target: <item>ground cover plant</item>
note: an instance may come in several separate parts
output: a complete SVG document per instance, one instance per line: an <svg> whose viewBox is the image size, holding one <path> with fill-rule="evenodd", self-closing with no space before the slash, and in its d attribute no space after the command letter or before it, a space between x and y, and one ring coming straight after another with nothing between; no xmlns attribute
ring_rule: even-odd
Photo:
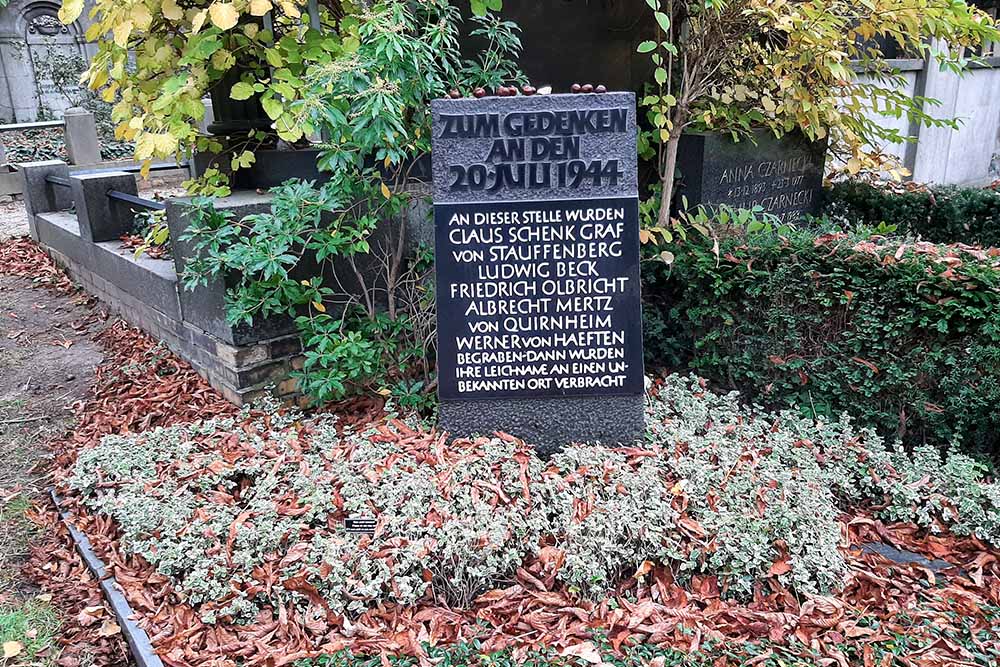
<svg viewBox="0 0 1000 667"><path fill-rule="evenodd" d="M413 604L427 597L460 609L485 592L513 582L516 571L532 558L543 558L572 595L597 600L646 568L666 565L679 583L711 575L724 597L750 600L767 580L802 594L825 594L841 585L845 569L838 512L861 503L879 506L879 516L1000 542L1000 493L972 460L956 452L943 461L922 450L913 455L889 450L871 430L855 430L847 418L831 423L743 408L736 394L714 395L699 380L670 377L650 407L650 449L569 448L546 463L517 441L500 439L451 442L397 422L374 429L342 429L329 417L305 422L295 414L258 413L156 429L139 435L105 437L99 446L81 451L68 484L90 510L115 518L125 551L140 556L173 581L186 600L201 610L202 621L251 620L266 607L300 606L311 619L330 612L357 616L378 603ZM378 519L373 537L344 534L343 519L357 514Z"/></svg>
<svg viewBox="0 0 1000 667"><path fill-rule="evenodd" d="M883 224L891 226L901 235L918 236L924 240L940 243L962 243L987 247L1000 247L1000 192L992 188L966 188L951 186L924 187L911 189L894 189L858 181L844 181L833 184L825 193L823 214L833 220L849 226L866 225L873 228Z"/></svg>
<svg viewBox="0 0 1000 667"><path fill-rule="evenodd" d="M997 452L998 421L992 408L1000 390L1000 259L998 251L879 236L868 230L851 232L793 229L753 231L753 227L718 225L674 245L675 263L645 262L646 351L651 365L676 364L689 367L725 387L739 388L747 399L774 406L797 407L805 414L830 418L846 410L862 425L875 427L889 442L899 438L912 445L927 443L943 449L954 443L984 453Z"/></svg>

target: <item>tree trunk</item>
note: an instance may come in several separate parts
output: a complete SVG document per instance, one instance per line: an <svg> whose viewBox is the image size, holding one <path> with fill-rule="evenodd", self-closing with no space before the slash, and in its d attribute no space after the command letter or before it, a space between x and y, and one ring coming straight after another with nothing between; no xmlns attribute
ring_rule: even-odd
<svg viewBox="0 0 1000 667"><path fill-rule="evenodd" d="M676 130L671 133L666 146L665 162L662 169L661 176L662 188L660 208L658 218L658 226L665 229L670 225L670 211L673 195L675 171L681 132Z"/></svg>

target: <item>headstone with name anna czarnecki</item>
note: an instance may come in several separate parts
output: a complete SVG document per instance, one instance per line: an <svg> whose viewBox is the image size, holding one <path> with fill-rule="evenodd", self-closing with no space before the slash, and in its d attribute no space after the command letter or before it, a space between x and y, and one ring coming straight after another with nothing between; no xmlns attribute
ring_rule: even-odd
<svg viewBox="0 0 1000 667"><path fill-rule="evenodd" d="M438 327L438 372L442 427L458 436L489 435L499 430L520 437L545 452L576 442L624 443L637 439L643 432L643 365L640 298L635 97L631 92L438 100L433 102L433 151Z"/></svg>

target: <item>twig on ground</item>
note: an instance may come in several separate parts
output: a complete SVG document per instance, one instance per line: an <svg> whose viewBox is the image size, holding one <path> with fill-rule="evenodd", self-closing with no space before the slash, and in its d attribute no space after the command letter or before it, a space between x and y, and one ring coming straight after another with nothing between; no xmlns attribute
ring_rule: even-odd
<svg viewBox="0 0 1000 667"><path fill-rule="evenodd" d="M24 418L20 418L4 420L0 420L0 425L4 425L28 423L50 419L51 419L51 415L39 415L41 416L36 416Z"/></svg>

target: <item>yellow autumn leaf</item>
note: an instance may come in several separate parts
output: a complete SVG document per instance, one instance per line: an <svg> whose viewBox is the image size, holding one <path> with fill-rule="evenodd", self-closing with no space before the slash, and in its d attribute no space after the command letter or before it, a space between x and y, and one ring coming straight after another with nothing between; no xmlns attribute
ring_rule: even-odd
<svg viewBox="0 0 1000 667"><path fill-rule="evenodd" d="M133 28L133 24L131 20L127 20L115 25L113 29L114 41L119 47L126 48Z"/></svg>
<svg viewBox="0 0 1000 667"><path fill-rule="evenodd" d="M23 644L16 641L8 641L3 643L2 647L4 659L9 659L15 657L21 653L23 649Z"/></svg>
<svg viewBox="0 0 1000 667"><path fill-rule="evenodd" d="M101 92L101 97L105 102L112 103L115 99L119 86L117 82L114 82L106 88Z"/></svg>
<svg viewBox="0 0 1000 667"><path fill-rule="evenodd" d="M857 174L861 170L862 164L861 160L855 157L851 157L848 161L846 166L849 173L853 175Z"/></svg>
<svg viewBox="0 0 1000 667"><path fill-rule="evenodd" d="M84 0L65 0L58 12L58 17L61 22L65 24L71 24L79 18L84 8Z"/></svg>
<svg viewBox="0 0 1000 667"><path fill-rule="evenodd" d="M161 11L164 17L171 21L178 21L182 20L184 16L184 12L181 7L177 4L176 0L164 0L161 6Z"/></svg>
<svg viewBox="0 0 1000 667"><path fill-rule="evenodd" d="M387 199L391 199L391 192L387 186L383 181L381 184L381 192L383 196Z"/></svg>
<svg viewBox="0 0 1000 667"><path fill-rule="evenodd" d="M236 9L234 3L224 2L216 2L211 5L209 9L209 13L212 23L221 30L228 30L232 28L237 24L239 17L239 13Z"/></svg>
<svg viewBox="0 0 1000 667"><path fill-rule="evenodd" d="M168 155L176 151L178 144L177 138L173 135L168 133L153 135L155 151L161 155Z"/></svg>
<svg viewBox="0 0 1000 667"><path fill-rule="evenodd" d="M282 10L285 14L291 17L296 18L301 17L301 12L298 8L295 2L288 0L282 0L281 4Z"/></svg>
<svg viewBox="0 0 1000 667"><path fill-rule="evenodd" d="M250 0L250 13L254 16L262 16L272 9L272 4L270 0Z"/></svg>
<svg viewBox="0 0 1000 667"><path fill-rule="evenodd" d="M104 33L104 29L101 23L92 23L85 32L85 39L89 42L94 42Z"/></svg>
<svg viewBox="0 0 1000 667"><path fill-rule="evenodd" d="M94 89L98 89L104 86L108 82L109 76L108 72L105 68L93 73L92 77L86 72L82 74L80 83L83 84L89 81L89 86Z"/></svg>
<svg viewBox="0 0 1000 667"><path fill-rule="evenodd" d="M203 10L192 12L190 20L191 20L191 30L193 34L197 34L203 26L207 17L207 10L201 9Z"/></svg>
<svg viewBox="0 0 1000 667"><path fill-rule="evenodd" d="M152 22L152 16L148 8L143 4L137 4L133 6L131 13L131 19L134 26L140 30L148 30Z"/></svg>
<svg viewBox="0 0 1000 667"><path fill-rule="evenodd" d="M326 307L320 302L313 302L312 304L313 308L322 313L326 313Z"/></svg>

